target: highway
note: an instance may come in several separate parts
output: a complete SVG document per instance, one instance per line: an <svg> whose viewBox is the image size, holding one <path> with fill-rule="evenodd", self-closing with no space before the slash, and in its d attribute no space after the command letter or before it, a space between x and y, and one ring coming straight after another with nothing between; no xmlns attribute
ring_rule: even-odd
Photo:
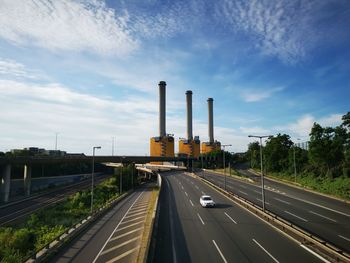
<svg viewBox="0 0 350 263"><path fill-rule="evenodd" d="M328 242L350 254L350 206L348 203L324 196L266 179L265 182L265 208L272 212ZM262 206L260 181L254 184L226 176L226 189L260 206ZM206 171L203 173L199 172L198 175L203 176L208 180L225 189L225 176Z"/></svg>
<svg viewBox="0 0 350 263"><path fill-rule="evenodd" d="M55 258L51 259L50 262L57 262L61 263L68 262L81 263L92 262L96 263L105 262L136 262L141 242L144 224L148 208L149 199L151 195L152 187L155 185L151 183L137 189L118 203L107 213L100 219L95 222L79 235L65 248L58 253Z"/></svg>
<svg viewBox="0 0 350 263"><path fill-rule="evenodd" d="M81 190L91 187L91 181L88 179L83 181L54 189L51 191L11 203L0 207L0 226L5 226L9 224L13 223L29 215L39 209L50 206L63 200L68 196L73 194ZM111 175L101 175L95 177L95 184L99 184Z"/></svg>
<svg viewBox="0 0 350 263"><path fill-rule="evenodd" d="M154 262L200 262L204 263L225 262L323 262L305 247L289 238L213 189L199 179L186 175L181 172L172 172L163 175L163 182L159 200L160 208ZM216 208L202 208L199 203L199 197L204 194L210 194L217 204Z"/></svg>

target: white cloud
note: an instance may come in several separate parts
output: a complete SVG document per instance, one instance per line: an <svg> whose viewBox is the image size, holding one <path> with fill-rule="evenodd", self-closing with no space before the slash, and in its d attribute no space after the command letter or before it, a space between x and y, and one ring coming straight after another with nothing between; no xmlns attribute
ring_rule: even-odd
<svg viewBox="0 0 350 263"><path fill-rule="evenodd" d="M241 132L245 134L246 135L257 135L255 134L262 135L268 135L272 132L270 130L264 129L265 128L254 126L256 127L241 127L239 128Z"/></svg>
<svg viewBox="0 0 350 263"><path fill-rule="evenodd" d="M292 137L300 137L300 138L308 140L310 132L312 127L315 122L319 123L322 126L329 126L333 127L339 125L342 121L341 122L342 115L340 114L332 114L318 119L313 116L310 114L306 114L301 117L295 122L293 122L283 126L277 126L273 128L275 130L279 132L285 133L289 133Z"/></svg>
<svg viewBox="0 0 350 263"><path fill-rule="evenodd" d="M16 0L2 0L0 7L0 36L13 44L22 45L37 46L51 50L84 51L101 54L125 55L137 48L138 44L136 40L132 38L123 20L123 15L118 16L114 10L107 7L103 1L96 0L78 1L71 0L51 1L30 0L26 1Z"/></svg>
<svg viewBox="0 0 350 263"><path fill-rule="evenodd" d="M276 87L278 88L266 89L253 89L247 88L240 90L240 94L244 101L249 102L255 102L263 100L268 98L272 96L272 95L285 89L284 87Z"/></svg>
<svg viewBox="0 0 350 263"><path fill-rule="evenodd" d="M2 59L0 56L0 75L2 75L5 77L25 78L30 79L37 79L42 77L42 75L37 72L30 70L27 69L24 65L13 60L7 59Z"/></svg>
<svg viewBox="0 0 350 263"><path fill-rule="evenodd" d="M218 10L218 18L225 17L227 21L231 24L233 30L241 30L253 37L256 48L260 49L263 54L275 56L282 60L284 63L292 64L300 60L304 59L308 51L314 47L320 37L319 28L314 28L314 22L317 21L317 9L328 1L323 1L321 5L319 1L297 1L271 0L263 1L259 0L245 1L234 1L226 0Z"/></svg>

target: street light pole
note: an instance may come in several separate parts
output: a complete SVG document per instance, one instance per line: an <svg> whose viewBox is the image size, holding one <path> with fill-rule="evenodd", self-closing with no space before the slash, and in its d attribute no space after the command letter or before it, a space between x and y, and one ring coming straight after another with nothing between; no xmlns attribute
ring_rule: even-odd
<svg viewBox="0 0 350 263"><path fill-rule="evenodd" d="M265 138L272 137L271 135L267 136L258 136L250 135L247 137L259 138L260 140L260 154L261 170L261 179L262 195L262 208L265 213L265 202L264 185L264 180L263 169L263 165L262 148L262 138Z"/></svg>
<svg viewBox="0 0 350 263"><path fill-rule="evenodd" d="M224 188L226 191L226 174L225 159L225 147L233 146L230 144L224 144L220 146L224 147L223 148L223 160L224 176Z"/></svg>
<svg viewBox="0 0 350 263"><path fill-rule="evenodd" d="M294 168L295 182L296 183L297 172L296 167L296 161L295 150L296 146L294 143L293 152L293 156ZM297 140L300 140L298 137Z"/></svg>
<svg viewBox="0 0 350 263"><path fill-rule="evenodd" d="M92 167L92 172L91 179L92 177L91 184L91 214L93 211L93 204L94 188L94 166L95 150L97 149L101 149L101 146L95 146L94 148L93 146L93 150Z"/></svg>

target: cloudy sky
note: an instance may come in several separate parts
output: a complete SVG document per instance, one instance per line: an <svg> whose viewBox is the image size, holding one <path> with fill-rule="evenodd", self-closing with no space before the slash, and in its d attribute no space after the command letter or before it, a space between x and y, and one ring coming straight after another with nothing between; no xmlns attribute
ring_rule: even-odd
<svg viewBox="0 0 350 263"><path fill-rule="evenodd" d="M0 0L0 151L33 146L51 149L55 148L55 134L58 133L58 147L62 150L90 154L93 146L103 146L98 154L111 154L112 137L116 138L115 154L134 155L149 155L149 138L158 134L158 82L164 79L167 83L167 132L175 134L176 141L186 135L185 118L185 92L190 88L193 92L194 135L199 135L202 141L207 141L207 97L214 97L215 139L233 145L229 151L245 151L250 140L247 136L251 134L266 135L280 133L290 134L293 140L299 138L305 141L314 122L332 126L340 123L341 118L350 108L350 2L346 0L250 0L221 0L213 1L191 0L176 1L138 0L105 1L95 0L25 0Z"/></svg>

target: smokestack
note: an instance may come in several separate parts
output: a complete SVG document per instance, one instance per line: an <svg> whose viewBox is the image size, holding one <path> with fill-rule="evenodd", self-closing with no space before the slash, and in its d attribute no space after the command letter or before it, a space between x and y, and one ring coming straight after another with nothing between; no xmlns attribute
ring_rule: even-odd
<svg viewBox="0 0 350 263"><path fill-rule="evenodd" d="M161 137L166 136L166 128L165 130L166 124L166 116L165 112L166 108L166 89L165 91L166 86L166 82L164 81L160 81L159 84L159 136Z"/></svg>
<svg viewBox="0 0 350 263"><path fill-rule="evenodd" d="M213 98L208 98L207 103L208 101L208 122L209 126L208 130L209 134L209 141L210 143L214 143L214 137L213 120Z"/></svg>
<svg viewBox="0 0 350 263"><path fill-rule="evenodd" d="M186 91L187 111L187 138L188 140L192 140L193 139L192 126L192 92L193 91L190 90Z"/></svg>

